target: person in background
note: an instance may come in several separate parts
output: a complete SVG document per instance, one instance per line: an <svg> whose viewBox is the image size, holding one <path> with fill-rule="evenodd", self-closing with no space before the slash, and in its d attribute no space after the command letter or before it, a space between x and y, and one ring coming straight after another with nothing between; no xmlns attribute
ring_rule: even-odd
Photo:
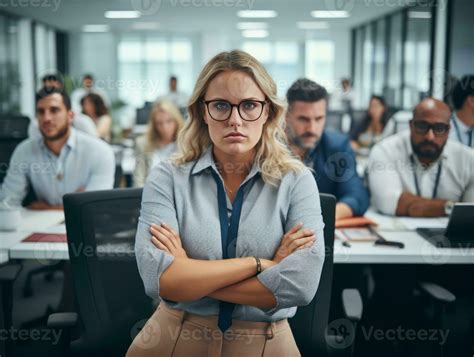
<svg viewBox="0 0 474 357"><path fill-rule="evenodd" d="M340 83L340 87L335 88L333 93L330 97L329 104L329 110L336 110L341 111L347 113L352 109L352 103L354 99L353 91L351 87L350 80L347 78L342 78Z"/></svg>
<svg viewBox="0 0 474 357"><path fill-rule="evenodd" d="M82 112L92 118L96 126L97 135L104 140L108 142L112 141L111 140L112 126L112 119L109 114L108 110L101 96L95 93L89 93L81 99Z"/></svg>
<svg viewBox="0 0 474 357"><path fill-rule="evenodd" d="M156 103L151 110L147 130L145 135L137 138L135 150L137 162L133 178L134 186L139 187L143 186L150 170L160 162L169 158L176 150L176 143L177 135L183 126L184 120L178 108L171 101L164 101Z"/></svg>
<svg viewBox="0 0 474 357"><path fill-rule="evenodd" d="M474 151L459 143L448 139L450 128L451 111L446 104L433 98L428 97L421 101L414 109L409 131L402 132L385 139L373 147L370 155L368 168L369 178L369 185L375 208L385 214L401 216L424 217L435 217L449 215L455 202L474 202Z"/></svg>
<svg viewBox="0 0 474 357"><path fill-rule="evenodd" d="M459 80L453 89L451 97L455 111L451 118L451 124L450 139L457 141L474 149L474 75L466 75Z"/></svg>
<svg viewBox="0 0 474 357"><path fill-rule="evenodd" d="M169 80L169 93L165 95L158 98L157 101L158 102L165 100L168 100L172 102L182 111L186 108L188 99L188 97L185 93L178 91L178 80L176 76L171 76Z"/></svg>
<svg viewBox="0 0 474 357"><path fill-rule="evenodd" d="M64 194L73 192L109 189L113 188L115 167L114 153L110 147L98 139L74 129L72 125L74 115L71 110L70 98L63 91L55 88L48 87L40 90L36 95L36 110L41 138L28 138L17 146L12 156L7 174L0 191L0 200L6 200L12 205L20 206L27 193L30 184L38 200L31 204L30 209L62 209L62 198Z"/></svg>
<svg viewBox="0 0 474 357"><path fill-rule="evenodd" d="M73 112L74 116L73 125L76 129L93 136L97 136L97 132L94 121L88 116L80 112ZM64 87L63 84L58 75L52 73L44 76L42 79L43 88L55 88L63 91ZM38 122L35 118L34 120L30 120L30 124L28 130L28 135L31 139L33 137L40 138L42 133L39 131Z"/></svg>
<svg viewBox="0 0 474 357"><path fill-rule="evenodd" d="M309 167L314 169L314 175L320 192L335 195L337 199L336 212L336 219L363 215L369 206L369 194L360 177L357 175L355 157L346 135L329 130L324 129L326 120L327 100L328 95L326 89L318 84L308 79L298 79L287 91L288 110L286 115L288 139L293 152L298 157Z"/></svg>
<svg viewBox="0 0 474 357"><path fill-rule="evenodd" d="M94 77L90 74L84 74L82 81L82 87L75 89L71 94L71 98L72 108L74 112L81 112L81 101L84 96L90 93L94 93L100 95L106 106L110 107L111 103L109 98L106 92L94 86Z"/></svg>
<svg viewBox="0 0 474 357"><path fill-rule="evenodd" d="M363 121L355 125L350 134L351 144L354 150L363 152L371 148L376 143L381 140L383 131L389 119L388 111L388 107L383 97L375 95L372 95L369 104L367 115Z"/></svg>

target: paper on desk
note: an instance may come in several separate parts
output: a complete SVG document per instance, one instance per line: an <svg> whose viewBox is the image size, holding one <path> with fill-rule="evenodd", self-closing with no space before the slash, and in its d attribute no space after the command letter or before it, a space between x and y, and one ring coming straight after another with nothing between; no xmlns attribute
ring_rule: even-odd
<svg viewBox="0 0 474 357"><path fill-rule="evenodd" d="M46 229L56 226L64 221L64 212L55 210L38 211L26 209L22 209L21 214L22 216L19 230L24 231L28 231L32 232L43 231Z"/></svg>
<svg viewBox="0 0 474 357"><path fill-rule="evenodd" d="M448 217L432 218L422 218L402 217L398 217L399 221L409 230L414 230L417 228L446 228L448 223Z"/></svg>

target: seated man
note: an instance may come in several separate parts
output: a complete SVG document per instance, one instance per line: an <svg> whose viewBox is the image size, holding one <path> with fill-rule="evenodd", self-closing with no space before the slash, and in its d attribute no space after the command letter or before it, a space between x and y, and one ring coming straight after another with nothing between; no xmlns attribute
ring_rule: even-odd
<svg viewBox="0 0 474 357"><path fill-rule="evenodd" d="M421 217L433 217L442 216L450 213L454 202L474 202L474 151L459 143L448 139L450 128L450 109L444 102L431 98L425 98L415 107L413 118L410 122L410 130L392 136L385 139L373 148L369 160L369 185L371 192L374 206L383 213L391 215Z"/></svg>
<svg viewBox="0 0 474 357"><path fill-rule="evenodd" d="M451 118L451 124L452 128L450 134L450 139L452 139L468 146L474 149L474 75L466 75L454 86L452 94L452 100L455 110Z"/></svg>
<svg viewBox="0 0 474 357"><path fill-rule="evenodd" d="M349 138L345 135L328 130L324 130L328 95L325 88L308 79L298 79L289 89L287 93L288 109L286 117L287 123L287 132L290 145L294 153L304 161L306 165L314 169L314 173L320 193L334 194L337 198L336 213L336 219L363 215L369 206L369 195L356 171L355 157L350 145Z"/></svg>
<svg viewBox="0 0 474 357"><path fill-rule="evenodd" d="M100 190L113 188L115 167L114 153L108 145L97 138L90 136L72 128L73 115L69 98L64 92L58 89L49 87L39 91L36 96L36 109L41 137L28 139L19 144L12 156L7 174L0 191L0 200L6 200L13 205L20 205L27 194L30 184L38 200L30 206L34 209L62 209L62 195L73 192Z"/></svg>

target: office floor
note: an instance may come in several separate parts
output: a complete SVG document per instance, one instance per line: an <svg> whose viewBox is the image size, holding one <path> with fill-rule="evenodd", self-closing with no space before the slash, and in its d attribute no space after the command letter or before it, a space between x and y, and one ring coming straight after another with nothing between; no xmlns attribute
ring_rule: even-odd
<svg viewBox="0 0 474 357"><path fill-rule="evenodd" d="M46 327L46 321L45 316L47 311L53 312L57 310L59 305L62 291L63 280L63 276L62 272L58 271L54 273L54 279L51 281L45 281L44 274L38 274L32 279L33 296L29 297L23 297L23 291L24 283L28 272L43 266L39 263L35 261L22 261L23 268L15 284L13 297L14 301L13 306L13 329L10 336L14 339L14 357L31 356L51 356L51 343L56 338Z"/></svg>

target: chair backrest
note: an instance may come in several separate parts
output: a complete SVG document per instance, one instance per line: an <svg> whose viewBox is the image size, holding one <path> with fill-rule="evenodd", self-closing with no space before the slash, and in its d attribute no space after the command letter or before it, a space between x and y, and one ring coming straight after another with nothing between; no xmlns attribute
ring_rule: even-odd
<svg viewBox="0 0 474 357"><path fill-rule="evenodd" d="M333 270L333 256L335 221L335 214L336 198L332 195L324 194L320 194L320 198L323 220L325 224L324 231L325 253L325 259L317 292L311 303L303 307L299 307L294 317L289 320L295 339L302 356L327 356L327 345L325 337L331 301L331 297Z"/></svg>
<svg viewBox="0 0 474 357"><path fill-rule="evenodd" d="M123 356L132 340L132 327L150 317L153 311L151 299L145 294L142 281L138 272L134 250L134 243L141 201L142 189L117 189L113 190L66 194L63 199L65 214L69 253L73 282L82 331L80 340L75 342L75 349L84 350L106 350L112 348Z"/></svg>
<svg viewBox="0 0 474 357"><path fill-rule="evenodd" d="M28 137L28 127L30 121L28 117L19 115L12 115L0 114L0 183L2 183L7 171L11 157L16 147L20 142Z"/></svg>

